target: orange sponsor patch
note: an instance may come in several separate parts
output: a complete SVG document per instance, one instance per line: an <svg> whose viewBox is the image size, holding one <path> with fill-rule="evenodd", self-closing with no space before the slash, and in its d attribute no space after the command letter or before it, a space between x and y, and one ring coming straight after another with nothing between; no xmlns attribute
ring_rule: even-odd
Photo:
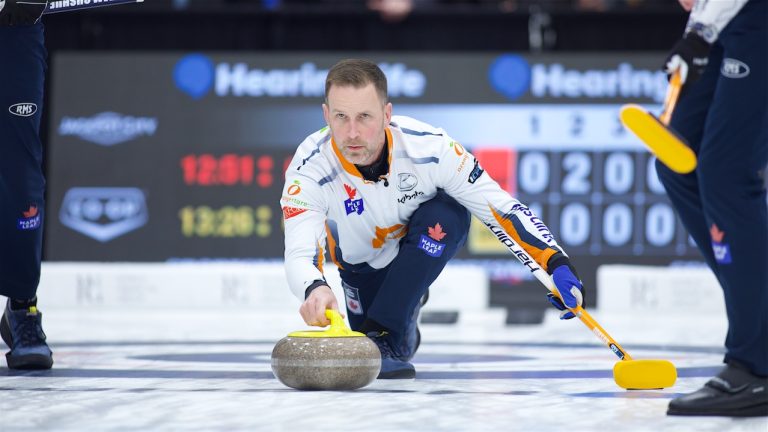
<svg viewBox="0 0 768 432"><path fill-rule="evenodd" d="M301 187L295 184L292 184L287 190L287 194L290 195L296 195L300 193L301 191Z"/></svg>
<svg viewBox="0 0 768 432"><path fill-rule="evenodd" d="M458 156L462 156L465 152L465 151L464 147L460 144L458 142L454 141L455 142L452 142L454 150L457 155Z"/></svg>
<svg viewBox="0 0 768 432"><path fill-rule="evenodd" d="M307 211L307 209L305 208L287 207L282 207L282 210L285 221L286 220L290 218L298 215L302 213Z"/></svg>

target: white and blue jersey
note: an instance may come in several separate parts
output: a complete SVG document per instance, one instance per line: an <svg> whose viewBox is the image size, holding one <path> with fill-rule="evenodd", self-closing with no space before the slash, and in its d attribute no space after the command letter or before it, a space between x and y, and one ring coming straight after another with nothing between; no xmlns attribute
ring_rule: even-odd
<svg viewBox="0 0 768 432"><path fill-rule="evenodd" d="M389 160L389 171L384 181L372 182L364 179L356 167L344 158L334 142L329 128L324 128L306 138L299 147L287 171L281 202L285 221L285 250L286 270L290 288L297 297L303 300L305 289L315 281L322 279L323 252L326 247L332 260L343 270L369 271L386 267L398 254L400 239L405 236L410 217L421 204L435 197L439 190L443 190L482 221L499 227L522 246L545 270L550 257L561 250L547 227L525 206L500 187L483 169L476 159L459 143L451 139L443 130L407 117L394 116L386 132ZM421 245L427 253L440 254L439 233L430 237L425 235Z"/></svg>

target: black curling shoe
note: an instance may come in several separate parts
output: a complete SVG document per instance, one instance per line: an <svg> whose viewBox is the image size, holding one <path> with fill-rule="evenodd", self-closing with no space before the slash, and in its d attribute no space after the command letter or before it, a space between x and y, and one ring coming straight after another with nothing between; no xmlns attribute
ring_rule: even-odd
<svg viewBox="0 0 768 432"><path fill-rule="evenodd" d="M731 360L718 375L707 382L704 387L692 393L674 399L670 402L667 413L668 415L691 416L712 416L751 417L768 416L768 378L755 376L744 367Z"/></svg>

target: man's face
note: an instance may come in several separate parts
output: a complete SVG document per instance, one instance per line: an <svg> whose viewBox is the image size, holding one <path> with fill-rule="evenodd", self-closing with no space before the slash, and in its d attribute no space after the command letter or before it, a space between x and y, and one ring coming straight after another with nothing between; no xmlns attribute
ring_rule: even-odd
<svg viewBox="0 0 768 432"><path fill-rule="evenodd" d="M385 143L385 128L390 123L392 108L391 103L384 103L379 97L373 84L369 84L359 89L352 86L332 86L328 93L327 104L323 104L323 113L337 146L344 157L350 162L357 165L368 165L372 163L378 158Z"/></svg>

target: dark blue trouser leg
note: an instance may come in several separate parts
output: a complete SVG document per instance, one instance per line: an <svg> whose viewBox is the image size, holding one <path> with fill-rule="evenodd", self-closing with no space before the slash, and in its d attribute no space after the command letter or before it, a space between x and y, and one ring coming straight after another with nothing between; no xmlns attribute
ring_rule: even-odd
<svg viewBox="0 0 768 432"><path fill-rule="evenodd" d="M355 289L362 306L362 314L356 314L350 308L347 300L350 324L353 329L359 328L367 317L388 328L396 340L403 338L417 306L421 298L446 265L466 240L470 222L469 211L442 191L435 198L422 204L413 214L408 225L408 233L401 241L399 254L387 268L371 273L356 273L341 271L341 276L346 290Z"/></svg>
<svg viewBox="0 0 768 432"><path fill-rule="evenodd" d="M29 299L35 296L39 281L42 247L45 182L42 169L42 146L39 136L39 129L43 104L44 81L47 64L42 24L28 26L0 27L0 121L0 294L17 299Z"/></svg>
<svg viewBox="0 0 768 432"><path fill-rule="evenodd" d="M726 360L735 360L745 365L756 375L768 376L768 258L768 209L766 205L765 172L768 156L768 68L765 54L768 50L768 38L763 21L753 23L750 31L737 31L739 22L735 21L722 34L710 57L710 65L700 83L696 83L681 100L672 118L672 126L691 143L698 156L698 166L694 174L678 175L657 164L659 176L680 216L723 288L729 325L726 341ZM729 59L739 60L750 68L749 74L743 77L726 76L721 70L724 61L734 64Z"/></svg>

